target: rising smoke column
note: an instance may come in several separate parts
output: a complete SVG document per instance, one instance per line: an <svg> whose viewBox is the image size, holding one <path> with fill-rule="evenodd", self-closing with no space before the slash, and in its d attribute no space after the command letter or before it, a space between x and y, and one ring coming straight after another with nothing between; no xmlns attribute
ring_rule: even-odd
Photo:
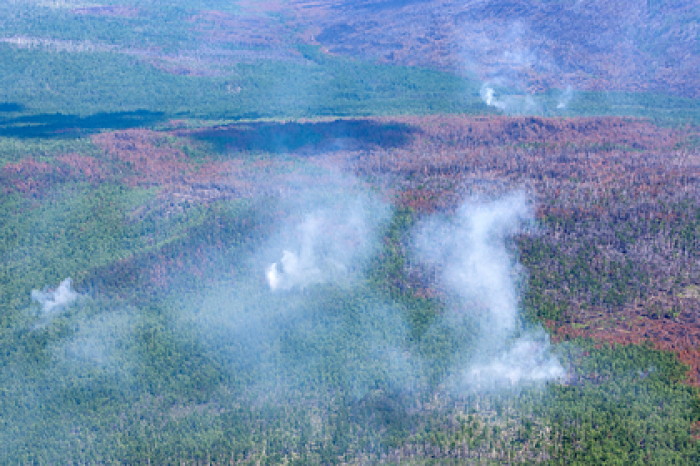
<svg viewBox="0 0 700 466"><path fill-rule="evenodd" d="M371 252L379 223L387 216L387 208L365 196L353 196L342 199L332 207L321 205L308 210L297 224L285 225L276 241L282 248L281 258L267 267L264 273L271 291L282 290L301 289L315 284L330 283L340 283L353 274L362 261Z"/></svg>
<svg viewBox="0 0 700 466"><path fill-rule="evenodd" d="M568 105L573 98L573 89L569 84L564 91L560 96L558 100L557 109L567 109Z"/></svg>
<svg viewBox="0 0 700 466"><path fill-rule="evenodd" d="M499 96L491 82L485 82L480 89L480 96L482 100L486 105L494 107L509 115L518 115L539 114L543 113L543 106L531 95L524 94L522 95L507 95Z"/></svg>
<svg viewBox="0 0 700 466"><path fill-rule="evenodd" d="M32 300L38 303L42 306L42 311L45 316L47 316L65 309L75 302L79 295L71 289L72 282L71 278L65 278L54 291L45 291L33 290L31 293Z"/></svg>
<svg viewBox="0 0 700 466"><path fill-rule="evenodd" d="M193 333L202 338L202 344L211 357L222 361L247 380L246 394L263 399L292 396L302 392L311 396L323 396L331 390L342 390L358 399L380 386L401 390L424 386L419 359L405 353L411 333L398 305L388 302L368 284L364 274L381 245L381 234L391 218L390 206L352 179L331 177L333 185L321 183L280 201L275 210L287 214L279 217L267 239L247 257L237 257L251 273L242 273L208 289L193 307L180 311L178 326L187 334ZM326 374L338 375L327 380Z"/></svg>
<svg viewBox="0 0 700 466"><path fill-rule="evenodd" d="M495 107L501 110L506 110L505 103L500 101L496 98L495 91L490 83L486 82L482 86L480 90L480 96L486 105Z"/></svg>
<svg viewBox="0 0 700 466"><path fill-rule="evenodd" d="M524 334L520 326L519 314L520 298L519 284L521 271L509 248L509 240L535 220L532 209L523 195L515 194L493 202L464 204L451 221L434 219L426 221L418 230L415 243L420 259L440 265L439 279L453 298L453 312L470 311L480 323L481 332L478 343L477 357L464 372L464 382L468 384L550 380L561 377L564 371L557 360L549 354L549 343L545 332Z"/></svg>
<svg viewBox="0 0 700 466"><path fill-rule="evenodd" d="M541 88L539 77L560 74L560 87L565 84L563 75L554 58L541 49L537 51L531 48L531 44L542 39L526 24L517 19L509 24L498 23L495 29L488 30L480 43L484 49L478 52L484 58L488 57L485 64L478 65L468 58L469 53L465 53L465 68L482 75L483 80L479 95L482 101L487 105L495 108L508 115L550 115L567 108L574 95L573 90L570 85L557 96L548 97L535 90ZM468 48L475 47L470 42Z"/></svg>

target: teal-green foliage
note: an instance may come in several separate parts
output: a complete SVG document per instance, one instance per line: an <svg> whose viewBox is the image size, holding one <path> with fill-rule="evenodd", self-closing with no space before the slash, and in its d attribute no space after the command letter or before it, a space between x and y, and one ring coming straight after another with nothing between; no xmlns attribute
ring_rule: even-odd
<svg viewBox="0 0 700 466"><path fill-rule="evenodd" d="M55 154L78 153L88 156L96 155L96 149L91 143L88 138L42 138L30 139L7 137L0 137L0 170L8 162L17 162L30 155L34 160L42 162L55 162Z"/></svg>
<svg viewBox="0 0 700 466"><path fill-rule="evenodd" d="M0 6L5 37L22 37L45 42L25 50L5 43L0 44L0 103L25 105L27 115L45 114L86 115L104 113L102 119L108 122L114 113L144 110L166 117L183 116L220 119L316 117L326 115L343 116L452 113L475 114L498 114L497 110L484 104L479 96L480 83L472 76L465 78L454 74L421 68L386 65L323 54L318 47L295 43L293 39L282 37L290 48L284 60L260 59L245 63L225 58L207 62L208 53L200 54L201 59L171 61L173 56L199 50L202 45L202 36L211 25L189 20L203 8L237 14L236 3L219 0L177 2L171 1L154 4L126 0L108 3L137 6L141 12L133 17L101 15L76 15L68 8L52 8L36 4L22 5L11 3ZM562 91L553 89L533 96L539 113L552 116L603 115L624 115L649 118L666 125L700 122L697 100L661 94L643 93L577 91L566 109L556 108ZM213 54L242 49L242 45L233 43L212 43ZM154 67L168 68L191 67L191 75L175 75ZM285 27L285 18L271 13L265 19ZM500 94L521 95L517 89L498 88ZM640 37L652 49L661 41ZM1 124L15 128L27 123L11 121ZM664 57L664 50L652 50L653 54ZM260 47L246 46L248 50L259 51ZM657 1L651 11L660 10Z"/></svg>
<svg viewBox="0 0 700 466"><path fill-rule="evenodd" d="M648 118L653 121L664 126L688 123L692 123L696 125L700 123L700 108L696 99L675 96L659 93L640 92L636 93L615 91L605 92L582 91L576 93L575 98L568 107L565 116L605 116L612 115Z"/></svg>
<svg viewBox="0 0 700 466"><path fill-rule="evenodd" d="M183 282L170 294L155 299L137 295L138 308L113 296L109 300L84 297L75 306L47 322L26 311L3 330L2 347L4 403L2 417L7 427L2 435L6 460L32 463L86 461L166 462L173 459L214 457L221 460L249 456L273 464L283 457L299 456L301 464L326 463L356 447L357 431L372 423L372 409L349 414L346 410L368 391L404 386L404 378L412 377L409 366L395 370L390 368L392 350L400 354L404 331L400 316L366 285L352 292L333 286L321 286L302 294L271 294L261 277L262 270L240 259L251 255L247 248L259 243L266 218L244 207L215 206L200 227L191 229L191 235L159 248L159 256L177 257ZM206 254L204 281L192 281L185 272L204 259L197 252L218 245L220 249ZM342 398L331 411L324 405L337 396ZM322 423L320 430L311 424L316 415ZM102 273L111 276L114 269L103 269ZM144 252L145 260L157 258Z"/></svg>
<svg viewBox="0 0 700 466"><path fill-rule="evenodd" d="M217 76L179 76L157 69L133 55L105 52L54 52L39 48L24 50L0 43L0 63L6 71L0 78L0 101L24 105L24 111L5 114L0 122L0 133L7 136L71 136L55 131L71 127L74 131L149 125L168 117L185 117L213 119L298 118L302 117L448 113L493 114L494 110L480 101L477 83L446 73L426 69L383 65L343 58L321 56L318 51L299 46L309 61L262 61L227 65ZM665 124L700 121L696 100L652 94L622 94L579 93L564 115L624 115L648 117ZM540 96L548 108L556 101L555 93ZM241 92L230 92L239 86Z"/></svg>
<svg viewBox="0 0 700 466"><path fill-rule="evenodd" d="M678 257L695 257L700 231L700 209L693 200L686 199L664 205L663 210L669 216L649 218L640 215L620 214L616 218L577 214L566 216L547 215L542 222L548 227L576 237L576 242L547 240L543 237L525 237L520 239L521 258L528 271L528 284L523 303L529 314L535 318L561 321L570 302L577 301L579 305L611 309L619 309L626 304L647 300L660 281L667 281L672 287L671 294L681 294L682 276L668 277L666 272L658 270L655 266L632 255L622 254L616 258L609 258L601 253L601 246L613 247L619 251L633 250L639 241L647 238L663 236ZM678 305L650 310L653 317L672 317L681 311ZM613 200L602 201L606 208L613 203L622 213L631 200L623 195Z"/></svg>
<svg viewBox="0 0 700 466"><path fill-rule="evenodd" d="M439 302L417 295L416 291L405 286L409 282L405 266L406 259L403 250L408 239L407 235L415 222L415 212L410 208L403 208L394 212L392 219L384 236L384 246L381 252L375 259L368 273L369 278L393 301L399 302L411 311L409 318L415 338L419 338L430 328L442 307Z"/></svg>
<svg viewBox="0 0 700 466"><path fill-rule="evenodd" d="M138 1L109 2L110 5L120 4L139 8L141 13L132 17L92 14L84 15L72 13L72 8L52 8L46 5L27 4L19 5L11 3L3 4L0 9L6 19L4 25L5 37L22 36L38 39L51 39L61 41L63 46L84 45L95 47L115 46L140 48L157 47L170 51L193 45L197 35L188 19L200 9L206 9L208 5L224 11L235 11L236 7L230 2L213 0L201 2L173 1L168 5L164 1L150 7Z"/></svg>
<svg viewBox="0 0 700 466"><path fill-rule="evenodd" d="M34 113L54 114L58 113L84 116L101 112L112 113L142 109L186 109L198 98L208 98L209 102L222 96L214 80L206 80L192 87L193 78L175 76L157 70L133 57L105 52L91 53L50 52L42 49L21 50L3 43L0 47L0 61L7 72L2 74L2 93L0 100L22 104ZM12 119L4 122L17 126L23 122Z"/></svg>
<svg viewBox="0 0 700 466"><path fill-rule="evenodd" d="M538 460L555 464L698 464L698 443L689 438L690 425L700 417L696 391L680 383L686 368L671 354L637 346L596 349L591 341L574 341L556 348L571 377L568 382L495 393L446 393L441 382L460 373L473 353L478 327L469 318L448 320L449 306L416 292L406 270L405 239L416 219L411 210L397 210L382 233L382 245L367 264L363 280L350 287L326 284L291 293L270 294L257 253L277 220L279 205L272 199L187 207L179 214L167 213L153 202L155 190L133 189L115 181L97 186L69 182L34 198L2 193L0 209L0 462L10 464L170 464L184 462L268 464L334 464L346 461L389 461L389 449L413 445L430 446L408 459L416 464L446 464L450 458L433 458L436 446L448 457L466 443L482 464ZM97 154L88 141L73 135L105 129L152 125L167 118L240 119L438 113L494 113L480 101L476 82L446 73L417 68L389 66L325 55L318 48L300 45L295 60L232 64L206 68L214 76L178 76L159 70L137 56L105 51L57 51L51 46L24 50L2 43L0 51L0 167L28 155L51 163L53 154L72 151ZM130 48L150 43L165 52L189 48L196 37L183 20L196 8L236 10L229 1L169 1L138 18L75 17L66 10L33 7L18 16L9 4L1 5L4 33ZM607 276L589 272L592 251L582 248L572 255L536 241L522 248L521 261L532 273L524 303L530 319L560 319L567 306L544 291L565 281L573 291L592 290L601 303L615 305L640 295L645 278L626 263L609 264ZM699 121L696 101L659 95L578 93L564 115L620 114L657 118L663 122ZM82 297L72 307L47 317L30 298L30 290L55 285L70 275ZM297 148L320 134L289 127L281 142L259 127L251 149L262 151ZM680 251L694 250L700 217L694 215L673 233ZM223 155L230 140L201 142L212 146ZM558 267L550 271L540 267L546 257L557 257ZM539 96L549 109L557 99L556 91ZM121 4L142 6L142 2L123 0Z"/></svg>
<svg viewBox="0 0 700 466"><path fill-rule="evenodd" d="M640 269L629 259L608 261L600 268L592 266L599 253L592 243L585 244L573 252L564 250L562 245L548 244L537 238L524 240L524 245L527 249L527 254L523 255L523 261L529 270L528 285L524 304L540 318L559 321L567 304L561 301L561 296L548 295L547 290L560 289L564 284L573 296L587 296L586 305L617 307L647 296L650 279L648 272Z"/></svg>
<svg viewBox="0 0 700 466"><path fill-rule="evenodd" d="M30 290L55 285L67 277L72 277L79 286L97 268L127 260L136 254L161 247L184 233L187 228L201 222L201 214L195 214L196 209L167 219L152 215L138 221L130 217L136 208L148 203L155 195L154 190L137 189L117 184L102 184L97 187L86 184L65 184L36 201L17 193L5 196L0 204L0 255L4 263L0 271L2 323L12 318L19 309L28 305Z"/></svg>
<svg viewBox="0 0 700 466"><path fill-rule="evenodd" d="M467 395L463 401L466 412L438 425L430 419L416 421L420 425L407 440L408 444L452 450L457 446L467 447L469 457L484 462L497 458L552 464L696 464L700 456L698 445L691 437L688 426L698 418L696 391L678 383L687 368L673 355L638 346L595 348L595 343L588 340L578 340L558 347L563 363L570 366L571 380L565 385L551 384L544 388L525 388L513 393L479 393Z"/></svg>
<svg viewBox="0 0 700 466"><path fill-rule="evenodd" d="M633 346L595 349L592 342L576 341L577 350L586 350L591 353L578 362L579 385L555 390L556 395L549 406L555 430L560 430L561 445L556 453L558 464L694 464L700 459L698 444L690 438L688 425L699 418L693 408L698 394L692 389L679 383L687 369L673 354L659 352L645 347Z"/></svg>
<svg viewBox="0 0 700 466"><path fill-rule="evenodd" d="M94 251L97 264L128 249L135 256L123 263L93 267L84 281L109 292L101 294L87 293L72 307L50 319L35 316L25 297L15 319L3 326L0 343L2 357L1 452L4 461L34 464L115 462L164 464L182 461L240 461L247 463L335 464L365 455L379 461L392 448L415 444L441 446L444 455L466 441L474 450L491 446L516 458L527 458L526 450L550 456L552 464L626 463L643 460L653 464L691 464L698 459L697 445L689 438L689 426L696 418L693 390L678 383L685 369L673 355L642 347L594 348L591 342L577 341L558 348L563 364L575 374L568 385L523 388L516 397L508 393L443 393L439 380L458 374L464 361L448 355L469 352L474 329L441 327L442 305L400 289L403 275L401 244L414 221L412 211L396 211L383 234L384 244L368 264L367 279L349 288L326 283L293 293L269 293L257 254L277 216L273 199L255 203L217 204L189 218L182 226L144 222L151 230L124 233L125 207L144 202L152 193L126 199L118 186L106 186L93 202L75 195L81 203L47 210L64 229L39 224L38 217L18 217L45 234L59 234L59 244L90 238L71 235L72 218L96 235L81 212L102 212L101 222L112 227L100 232L106 251ZM152 263L172 264L166 276L172 287L160 290L153 284L129 294L127 284L146 281ZM138 249L143 235L156 235L155 247ZM465 411L474 414L471 424L450 421ZM122 201L109 209L101 200ZM58 281L65 270L52 270Z"/></svg>
<svg viewBox="0 0 700 466"><path fill-rule="evenodd" d="M30 113L85 115L103 113L108 128L110 115L128 111L143 110L174 116L179 115L203 118L280 118L357 115L487 112L487 107L479 102L475 85L464 79L442 72L406 67L376 65L371 63L341 58L329 58L321 64L314 62L259 61L253 64L242 63L230 65L221 76L206 77L174 75L157 69L136 57L123 54L103 52L54 52L39 48L23 50L7 44L0 44L0 62L6 71L0 78L0 101L25 105ZM23 120L7 119L1 124L16 127L26 124ZM231 86L241 88L240 92L230 93Z"/></svg>

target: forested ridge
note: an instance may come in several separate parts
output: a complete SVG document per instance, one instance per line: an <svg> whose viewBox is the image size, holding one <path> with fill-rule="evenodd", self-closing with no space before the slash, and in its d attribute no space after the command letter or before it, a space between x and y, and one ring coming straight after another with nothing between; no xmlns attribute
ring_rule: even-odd
<svg viewBox="0 0 700 466"><path fill-rule="evenodd" d="M619 119L568 120L484 118L404 117L295 123L233 124L212 130L205 127L105 132L71 142L18 140L2 171L4 191L3 346L4 375L4 456L15 461L39 464L55 461L162 463L173 461L339 463L444 462L589 464L609 462L694 463L699 453L692 426L698 417L695 288L696 158L688 130L659 129L643 121ZM449 217L464 198L496 198L515 189L536 195L538 229L516 237L517 257L525 271L522 324L547 327L558 343L551 349L567 372L564 380L497 390L455 392L443 383L459 371L454 359L479 335L476 322L451 329L440 322L449 309L448 292L410 252L410 231L427 216L440 212ZM326 166L336 166L369 182L391 199L393 214L382 224L381 245L366 261L362 280L349 289L326 283L271 298L256 262L241 258L254 257L279 224L299 215L283 205L308 180L323 184L335 179ZM44 322L29 296L38 283L56 284L69 275L82 298L59 315ZM371 365L374 335L382 335L415 360L427 361L426 370L390 369L381 358ZM239 325L228 321L241 289L247 290ZM264 333L252 340L239 334L238 325ZM267 334L283 336L277 345L267 346ZM71 155L65 148L79 148L83 156ZM269 134L285 135L270 145ZM294 309L294 319L280 310Z"/></svg>
<svg viewBox="0 0 700 466"><path fill-rule="evenodd" d="M700 135L696 64L697 14L690 2L525 2L265 1L113 0L102 5L33 1L0 4L0 464L700 464L700 257Z"/></svg>

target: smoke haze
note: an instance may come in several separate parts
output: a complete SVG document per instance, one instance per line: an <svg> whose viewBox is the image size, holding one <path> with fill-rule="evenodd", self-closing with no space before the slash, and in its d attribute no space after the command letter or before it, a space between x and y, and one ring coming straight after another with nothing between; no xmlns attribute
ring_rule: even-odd
<svg viewBox="0 0 700 466"><path fill-rule="evenodd" d="M534 115L553 114L566 109L574 96L572 87L568 85L558 98L549 98L537 92L542 92L542 86L531 78L541 72L562 74L551 56L543 56L530 49L528 37L532 33L528 25L517 20L506 26L499 25L497 29L484 34L483 43L479 44L483 49L483 55L492 55L490 71L482 77L483 81L480 91L481 100L487 105L495 108L508 115ZM488 39L490 35L501 38L508 48L503 49L495 44L501 42ZM467 69L474 66L465 54L465 65ZM563 86L563 81L558 84Z"/></svg>
<svg viewBox="0 0 700 466"><path fill-rule="evenodd" d="M522 336L511 343L509 348L498 355L492 361L485 363L478 363L473 365L464 372L464 383L471 386L488 387L505 383L512 385L516 385L522 382L541 382L560 379L565 375L564 370L559 361L551 352L549 337L545 332L541 331Z"/></svg>
<svg viewBox="0 0 700 466"><path fill-rule="evenodd" d="M367 258L372 249L371 245L376 239L378 222L386 217L386 207L381 207L374 201L365 196L354 196L348 199L343 199L333 207L319 206L304 213L301 220L296 225L286 225L282 227L278 238L273 241L280 245L273 245L272 249L282 248L281 259L268 266L265 272L269 287L273 290L288 290L294 288L302 289L310 285L325 283L339 283L357 271L357 267L362 260Z"/></svg>
<svg viewBox="0 0 700 466"><path fill-rule="evenodd" d="M489 380L494 383L508 381L512 383L553 379L563 376L563 370L555 358L549 355L549 344L545 333L523 334L519 318L521 270L514 258L510 240L529 226L534 226L534 214L524 195L515 194L496 201L465 203L452 220L429 219L420 226L415 241L418 257L424 261L437 266L442 284L451 295L452 313L472 315L481 327L475 357L479 360L470 362L464 374L464 382Z"/></svg>
<svg viewBox="0 0 700 466"><path fill-rule="evenodd" d="M332 413L339 409L349 409L354 423L368 436L382 431L386 422L409 423L414 409L431 414L431 400L449 401L476 391L555 380L561 376L562 368L551 352L545 333L523 331L519 311L521 274L510 239L533 225L532 207L524 196L514 195L490 202L467 201L454 216L429 215L413 229L385 201L355 180L326 177L323 182L263 205L265 215L244 217L257 220L248 229L232 230L243 239L228 252L213 250L211 274L199 281L183 267L181 287L140 308L116 304L117 300L80 298L67 279L54 291L32 291L32 299L41 305L46 324L34 331L26 331L43 363L30 374L6 376L8 391L18 400L30 391L33 397L21 414L34 419L16 438L31 438L33 426L42 424L43 408L63 399L80 400L81 419L73 421L58 413L51 434L60 441L80 435L83 440L102 427L101 400L91 394L105 392L116 420L126 412L132 427L146 419L154 439L165 428L178 433L178 418L215 420L240 407L253 411L264 405L275 407L274 418L285 422L307 410L318 427L315 442L338 424ZM402 266L389 249L395 247L392 227L401 222L399 241L426 266L436 267L438 287L449 292L444 309L436 300L406 299L386 290L406 286L395 273ZM250 421L243 430L260 428ZM118 446L112 457L124 455ZM20 426L18 415L10 421Z"/></svg>
<svg viewBox="0 0 700 466"><path fill-rule="evenodd" d="M413 254L422 264L438 268L438 287L448 290L448 311L434 319L418 344L408 310L376 290L367 275L368 262L380 252L383 229L390 217L390 207L362 190L342 189L329 196L323 186L298 194L297 201L280 204L280 210L289 213L268 240L246 260L250 272L214 289L207 290L194 311L183 312L179 318L182 329L194 330L209 351L222 357L234 370L254 375L250 391L266 398L314 384L316 394L332 391L323 374L343 374L335 381L359 399L377 388L402 392L427 392L431 384L445 382L462 389L507 383L514 384L555 380L563 375L563 370L552 354L544 331L523 331L519 310L522 275L511 238L535 226L532 208L523 194L514 194L492 202L466 202L452 218L426 217L411 235Z"/></svg>
<svg viewBox="0 0 700 466"><path fill-rule="evenodd" d="M31 293L32 300L40 304L44 315L47 316L65 309L75 302L79 295L71 289L72 281L70 278L65 278L55 290L49 290L45 291L33 290Z"/></svg>
<svg viewBox="0 0 700 466"><path fill-rule="evenodd" d="M563 91L558 100L557 109L566 109L568 105L573 98L573 89L571 86L567 86L567 88Z"/></svg>

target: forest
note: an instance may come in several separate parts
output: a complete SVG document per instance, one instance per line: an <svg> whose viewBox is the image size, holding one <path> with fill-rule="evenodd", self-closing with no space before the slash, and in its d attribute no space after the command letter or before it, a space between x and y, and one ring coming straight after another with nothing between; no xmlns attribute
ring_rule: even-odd
<svg viewBox="0 0 700 466"><path fill-rule="evenodd" d="M413 462L538 463L568 464L613 463L692 464L699 457L693 424L698 420L697 283L697 158L689 129L659 128L644 120L602 117L572 119L428 116L228 125L103 131L71 139L5 139L14 161L3 165L3 384L4 455L16 462L167 463L175 461L320 464ZM513 235L509 254L518 260L521 293L516 333L536 335L544 329L552 335L551 355L564 369L563 378L482 388L454 386L465 362L480 355L478 313L451 317L454 297L437 264L415 258L411 239L416 226L433 215L455 216L464 201L487 202L516 191L530 193L537 230ZM374 192L367 219L376 237L359 258L351 259L351 282L320 282L272 294L264 280L266 249L280 240L278 228L303 219L310 202L318 209L347 209L348 199ZM48 284L47 296L68 276L77 299L55 312L36 299L37 282ZM322 186L323 195L307 192L312 184Z"/></svg>
<svg viewBox="0 0 700 466"><path fill-rule="evenodd" d="M388 42L363 45L359 19L348 30L338 26L359 11L385 11L388 35L402 29L390 19L402 12L416 22L410 1L401 11L391 2L336 2L334 15L307 2L149 1L114 0L100 7L68 1L0 4L0 214L0 462L4 464L297 464L576 464L699 464L700 460L700 105L687 86L590 85L570 93L558 84L527 92L519 79L485 80L483 68L457 72L446 65L454 55L415 56L416 61L376 55ZM528 10L517 1L485 10L495 18ZM532 11L532 39L544 12L557 10L556 2L543 2ZM670 6L648 1L649 17L657 21Z"/></svg>

